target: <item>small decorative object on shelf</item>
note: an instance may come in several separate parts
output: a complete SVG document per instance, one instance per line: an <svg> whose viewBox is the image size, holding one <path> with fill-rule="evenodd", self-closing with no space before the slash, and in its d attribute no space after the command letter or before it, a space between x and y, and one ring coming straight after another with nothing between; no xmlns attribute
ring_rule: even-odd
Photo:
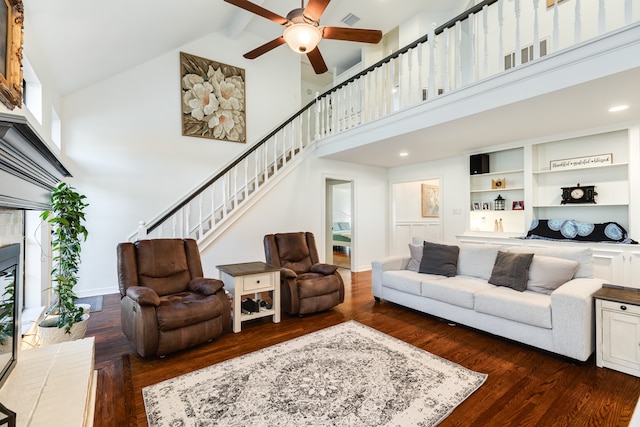
<svg viewBox="0 0 640 427"><path fill-rule="evenodd" d="M483 211L487 211L490 210L490 202L486 201L483 201L482 204L482 209Z"/></svg>
<svg viewBox="0 0 640 427"><path fill-rule="evenodd" d="M513 201L512 204L512 210L524 210L524 201Z"/></svg>
<svg viewBox="0 0 640 427"><path fill-rule="evenodd" d="M505 199L500 196L502 195L498 195L498 196L494 201L494 209L497 210L505 210Z"/></svg>
<svg viewBox="0 0 640 427"><path fill-rule="evenodd" d="M503 178L499 179L492 179L492 189L502 189L506 188L506 178Z"/></svg>
<svg viewBox="0 0 640 427"><path fill-rule="evenodd" d="M575 186L569 187L562 187L562 199L561 204L574 203L591 203L596 204L595 197L598 193L595 190L595 186L582 186L581 187L579 183Z"/></svg>

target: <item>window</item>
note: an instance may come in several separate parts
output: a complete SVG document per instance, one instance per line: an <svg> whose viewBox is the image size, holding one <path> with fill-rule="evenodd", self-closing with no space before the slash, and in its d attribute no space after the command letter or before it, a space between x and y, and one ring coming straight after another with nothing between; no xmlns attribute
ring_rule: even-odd
<svg viewBox="0 0 640 427"><path fill-rule="evenodd" d="M51 138L54 144L61 150L61 121L55 109L52 106L51 111Z"/></svg>
<svg viewBox="0 0 640 427"><path fill-rule="evenodd" d="M534 54L533 45L529 45L521 49L521 64L526 63L534 59ZM504 63L505 71L516 66L515 52L512 52L504 56ZM540 41L540 50L539 54L541 58L542 57L547 55L547 40L545 39Z"/></svg>
<svg viewBox="0 0 640 427"><path fill-rule="evenodd" d="M42 85L31 65L25 56L23 59L23 103L39 123L42 124Z"/></svg>

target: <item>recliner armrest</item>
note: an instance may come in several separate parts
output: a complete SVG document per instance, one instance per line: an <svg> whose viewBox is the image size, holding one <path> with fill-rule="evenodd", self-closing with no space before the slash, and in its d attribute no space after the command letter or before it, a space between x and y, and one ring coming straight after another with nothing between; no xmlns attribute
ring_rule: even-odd
<svg viewBox="0 0 640 427"><path fill-rule="evenodd" d="M281 273L281 278L297 278L297 273L294 271L288 268L281 268L280 275Z"/></svg>
<svg viewBox="0 0 640 427"><path fill-rule="evenodd" d="M205 295L213 295L218 291L223 288L224 284L221 280L210 278L195 278L190 281L188 285L188 289L194 292L199 293Z"/></svg>
<svg viewBox="0 0 640 427"><path fill-rule="evenodd" d="M132 286L126 289L126 296L127 296L141 305L152 305L156 307L160 305L160 299L157 293L153 289L141 286Z"/></svg>
<svg viewBox="0 0 640 427"><path fill-rule="evenodd" d="M319 263L312 265L310 272L311 271L312 272L321 274L326 275L330 275L334 273L338 269L337 265L328 264L324 263Z"/></svg>

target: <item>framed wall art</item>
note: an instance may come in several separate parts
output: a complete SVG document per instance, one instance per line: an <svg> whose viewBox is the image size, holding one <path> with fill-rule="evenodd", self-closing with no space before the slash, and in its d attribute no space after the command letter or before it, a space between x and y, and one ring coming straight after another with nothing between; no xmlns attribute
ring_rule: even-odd
<svg viewBox="0 0 640 427"><path fill-rule="evenodd" d="M422 217L433 218L439 218L439 186L424 184L422 184L422 195L421 199L422 213Z"/></svg>
<svg viewBox="0 0 640 427"><path fill-rule="evenodd" d="M185 53L180 51L180 65L182 108L182 135L235 142L246 143L245 73L244 69Z"/></svg>
<svg viewBox="0 0 640 427"><path fill-rule="evenodd" d="M22 83L23 79L22 70L22 54L24 11L22 0L0 0L0 55L2 58L0 61L0 100L7 108L11 110L22 105Z"/></svg>

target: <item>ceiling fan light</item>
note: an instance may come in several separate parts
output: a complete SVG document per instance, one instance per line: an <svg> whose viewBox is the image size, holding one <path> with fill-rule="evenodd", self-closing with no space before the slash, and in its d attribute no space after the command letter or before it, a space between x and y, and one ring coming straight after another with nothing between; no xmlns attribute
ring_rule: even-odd
<svg viewBox="0 0 640 427"><path fill-rule="evenodd" d="M318 44L322 37L320 29L313 25L305 23L296 23L289 26L284 30L283 37L292 50L298 53L307 53L312 51Z"/></svg>

